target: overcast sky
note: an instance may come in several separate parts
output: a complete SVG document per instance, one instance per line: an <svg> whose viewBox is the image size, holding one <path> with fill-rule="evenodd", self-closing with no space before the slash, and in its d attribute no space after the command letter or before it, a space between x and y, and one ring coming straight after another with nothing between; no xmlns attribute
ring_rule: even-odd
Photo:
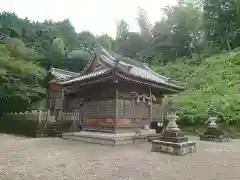
<svg viewBox="0 0 240 180"><path fill-rule="evenodd" d="M78 33L83 30L88 30L95 34L101 35L99 34L107 33L114 37L116 29L116 21L120 19L126 20L129 24L132 31L138 31L138 27L136 22L137 10L138 6L146 9L148 13L150 19L152 23L160 19L161 15L160 8L165 6L167 4L174 4L176 0L1 0L0 11L6 11L15 12L18 16L22 18L27 17L31 20L35 20L42 21L46 19L51 19L55 21L61 20L69 18Z"/></svg>

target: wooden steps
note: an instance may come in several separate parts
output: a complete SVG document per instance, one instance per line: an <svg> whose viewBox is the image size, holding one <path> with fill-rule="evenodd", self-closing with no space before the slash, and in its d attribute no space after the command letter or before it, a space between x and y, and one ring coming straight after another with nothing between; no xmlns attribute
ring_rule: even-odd
<svg viewBox="0 0 240 180"><path fill-rule="evenodd" d="M62 137L62 133L67 132L68 132L68 131L70 128L72 124L72 121L59 121L57 122L53 122L49 124L48 123L47 129L47 133L49 137Z"/></svg>

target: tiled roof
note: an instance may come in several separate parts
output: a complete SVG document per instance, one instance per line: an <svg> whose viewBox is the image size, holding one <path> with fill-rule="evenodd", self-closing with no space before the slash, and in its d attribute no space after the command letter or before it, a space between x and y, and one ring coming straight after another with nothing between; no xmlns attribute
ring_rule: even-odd
<svg viewBox="0 0 240 180"><path fill-rule="evenodd" d="M60 69L55 68L51 68L50 70L50 74L51 73L58 79L66 80L70 78L75 77L80 75L80 73L77 73L73 72Z"/></svg>
<svg viewBox="0 0 240 180"><path fill-rule="evenodd" d="M148 85L148 83L139 81L140 80L136 80L122 75L119 75L121 79L129 81L136 83ZM170 87L166 87L165 85L165 89L171 92L175 92L173 91L178 92L178 90L174 90L174 89ZM161 86L162 85L158 85L154 83L153 86L160 88ZM173 85L173 86L177 87L174 85Z"/></svg>
<svg viewBox="0 0 240 180"><path fill-rule="evenodd" d="M179 88L182 88L169 82L169 78L166 77L158 74L158 73L155 72L145 64L140 62L138 62L132 59L121 56L116 53L112 53L108 52L102 48L103 55L100 55L101 59L108 63L112 65L114 65L116 60L120 63L118 64L128 67L130 67L128 73L136 77L137 77L158 83Z"/></svg>
<svg viewBox="0 0 240 180"><path fill-rule="evenodd" d="M105 69L95 72L93 72L88 74L77 77L73 79L62 82L60 84L64 85L65 84L69 84L75 82L76 82L87 79L98 76L102 75L112 70L110 69Z"/></svg>
<svg viewBox="0 0 240 180"><path fill-rule="evenodd" d="M106 51L105 49L100 46L96 52L100 57L101 60L106 63L109 64L109 68L104 69L99 71L86 74L83 73L87 71L85 71L82 73L75 73L67 71L54 68L52 68L52 73L56 75L58 78L64 80L59 84L69 84L74 82L78 82L84 80L95 77L100 76L111 71L115 66L118 62L120 68L123 67L127 67L128 71L127 74L143 79L164 85L165 85L169 87L180 89L184 89L183 88L172 83L171 83L167 77L160 75L155 72L145 64L134 60L129 58L124 57L118 54ZM88 66L90 67L90 63Z"/></svg>

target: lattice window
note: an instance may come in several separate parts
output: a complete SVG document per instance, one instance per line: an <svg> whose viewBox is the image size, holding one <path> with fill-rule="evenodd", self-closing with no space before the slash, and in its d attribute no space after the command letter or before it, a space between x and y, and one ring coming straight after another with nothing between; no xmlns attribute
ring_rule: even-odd
<svg viewBox="0 0 240 180"><path fill-rule="evenodd" d="M144 120L148 120L149 118L150 108L148 104L146 103L142 103L144 102L137 103L135 102L134 108L134 112L135 120L139 121Z"/></svg>
<svg viewBox="0 0 240 180"><path fill-rule="evenodd" d="M95 101L91 101L89 102L85 102L83 106L84 119L85 119L93 117L98 117L98 103Z"/></svg>
<svg viewBox="0 0 240 180"><path fill-rule="evenodd" d="M62 109L63 105L63 101L62 97L60 93L57 93L56 96L56 106L55 104L56 109Z"/></svg>
<svg viewBox="0 0 240 180"><path fill-rule="evenodd" d="M99 117L102 117L115 116L116 110L115 100L111 99L110 100L106 100L102 101L99 102Z"/></svg>
<svg viewBox="0 0 240 180"><path fill-rule="evenodd" d="M50 110L51 117L52 116L53 116L55 112L56 104L56 97L52 94L51 93L49 99L50 103L49 101L50 108L49 106Z"/></svg>
<svg viewBox="0 0 240 180"><path fill-rule="evenodd" d="M153 104L152 107L152 120L162 120L162 109L160 105L158 104Z"/></svg>
<svg viewBox="0 0 240 180"><path fill-rule="evenodd" d="M129 118L133 117L133 102L130 100L120 99L117 101L118 105L118 115L123 117L127 117Z"/></svg>

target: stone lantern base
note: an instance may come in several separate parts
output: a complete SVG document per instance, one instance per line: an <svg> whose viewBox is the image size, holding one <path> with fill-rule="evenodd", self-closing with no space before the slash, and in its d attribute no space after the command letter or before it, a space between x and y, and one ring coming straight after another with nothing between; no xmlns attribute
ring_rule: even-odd
<svg viewBox="0 0 240 180"><path fill-rule="evenodd" d="M200 135L200 140L205 141L223 142L227 142L231 140L230 138L224 136L224 132L218 128L216 127L208 127L206 131L205 130L204 134Z"/></svg>
<svg viewBox="0 0 240 180"><path fill-rule="evenodd" d="M196 151L196 142L190 141L189 141L187 137L184 136L180 129L178 130L168 130L164 131L164 132L159 139L155 140L152 140L152 152L159 152L166 153L179 156L183 156L190 153L195 153Z"/></svg>
<svg viewBox="0 0 240 180"><path fill-rule="evenodd" d="M171 142L158 140L153 140L152 143L152 152L160 152L175 155L179 156L183 156L190 153L195 153L196 151L196 142L190 141L189 141L178 143Z"/></svg>

